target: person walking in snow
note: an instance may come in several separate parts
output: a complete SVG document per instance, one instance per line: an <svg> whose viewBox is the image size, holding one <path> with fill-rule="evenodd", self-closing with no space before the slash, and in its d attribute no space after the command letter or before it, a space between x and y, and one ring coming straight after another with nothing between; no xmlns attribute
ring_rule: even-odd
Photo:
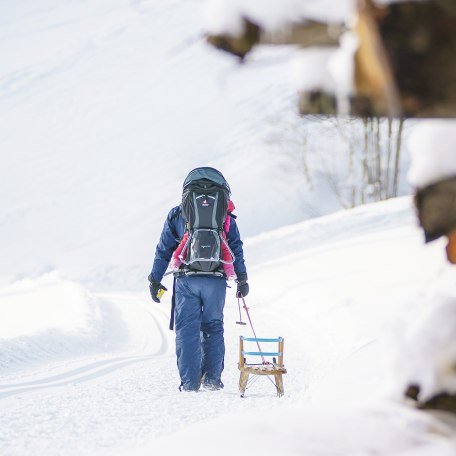
<svg viewBox="0 0 456 456"><path fill-rule="evenodd" d="M248 278L244 260L243 245L233 212L234 206L230 199L230 188L222 174L218 170L208 167L200 167L191 171L184 182L182 204L171 209L166 219L156 251L151 273L148 278L151 298L158 303L165 289L161 282L169 264L174 273L174 280L170 329L175 329L177 362L181 383L179 390L184 391L198 391L201 385L204 389L217 390L223 388L221 377L224 366L225 347L224 342L223 312L227 286L226 279L236 278L237 286L236 295L245 297L249 291Z"/></svg>

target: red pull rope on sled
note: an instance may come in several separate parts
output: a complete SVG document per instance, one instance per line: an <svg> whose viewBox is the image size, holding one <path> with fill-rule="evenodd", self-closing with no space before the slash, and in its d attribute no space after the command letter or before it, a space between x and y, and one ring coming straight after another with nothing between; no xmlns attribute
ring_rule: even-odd
<svg viewBox="0 0 456 456"><path fill-rule="evenodd" d="M240 308L240 300L242 300L243 305L243 309L244 309L247 315L249 322L251 328L255 339L256 339L257 339L256 333L253 326L252 321L244 298L242 295L236 299L238 299L238 304L240 316L240 321L236 323L243 325L246 323L242 322L242 318ZM262 351L259 343L258 340L256 340L256 342L259 352L262 353ZM263 365L264 364L269 364L265 359L263 355L261 355Z"/></svg>

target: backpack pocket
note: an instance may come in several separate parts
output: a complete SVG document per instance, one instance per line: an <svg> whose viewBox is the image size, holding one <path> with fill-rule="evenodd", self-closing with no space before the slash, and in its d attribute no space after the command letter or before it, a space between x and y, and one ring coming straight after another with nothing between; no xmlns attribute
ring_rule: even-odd
<svg viewBox="0 0 456 456"><path fill-rule="evenodd" d="M188 254L183 262L192 270L206 272L212 272L220 268L221 262L221 248L222 248L220 235L217 230L209 229L195 229L190 235L188 242Z"/></svg>

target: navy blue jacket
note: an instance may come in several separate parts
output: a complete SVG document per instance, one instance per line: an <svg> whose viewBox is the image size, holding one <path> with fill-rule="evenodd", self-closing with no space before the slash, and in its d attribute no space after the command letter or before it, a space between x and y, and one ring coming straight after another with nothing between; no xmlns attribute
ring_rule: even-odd
<svg viewBox="0 0 456 456"><path fill-rule="evenodd" d="M160 283L175 250L178 246L185 232L185 222L182 216L180 206L176 206L170 211L164 224L160 239L156 249L155 257L151 274L153 279ZM230 228L227 234L227 242L235 257L234 268L237 275L246 274L246 270L243 251L243 244L240 238L240 234L234 217L231 217L230 224Z"/></svg>

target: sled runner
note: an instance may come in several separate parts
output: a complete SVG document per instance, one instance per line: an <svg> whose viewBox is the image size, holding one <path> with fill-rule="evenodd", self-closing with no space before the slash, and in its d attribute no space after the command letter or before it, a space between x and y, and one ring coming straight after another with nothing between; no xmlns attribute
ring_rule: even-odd
<svg viewBox="0 0 456 456"><path fill-rule="evenodd" d="M274 338L249 338L240 336L239 353L239 362L238 366L240 371L239 390L243 398L248 384L250 375L255 376L263 375L270 376L274 376L275 382L271 380L276 388L278 397L284 396L284 391L282 375L287 372L283 364L284 346L284 340L282 337ZM277 352L268 352L262 351L259 344L260 343L277 343ZM262 363L256 364L251 364L246 362L246 356L258 356L262 358ZM259 351L245 351L244 341L249 342L255 342ZM268 357L272 361L267 361Z"/></svg>

